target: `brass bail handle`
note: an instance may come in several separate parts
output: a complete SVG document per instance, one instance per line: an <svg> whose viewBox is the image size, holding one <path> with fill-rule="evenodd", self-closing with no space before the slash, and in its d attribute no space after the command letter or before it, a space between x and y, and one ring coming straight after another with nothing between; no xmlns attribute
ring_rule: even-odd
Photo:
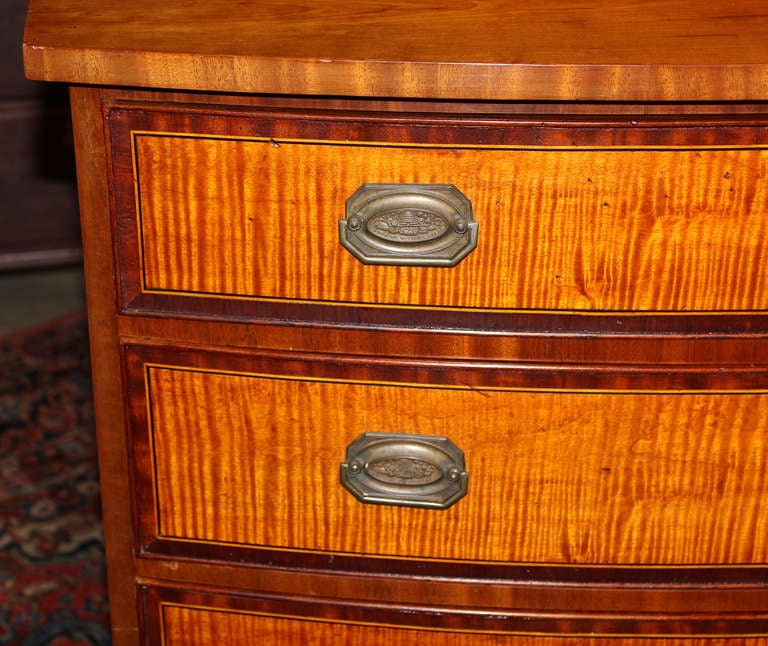
<svg viewBox="0 0 768 646"><path fill-rule="evenodd" d="M340 467L341 484L361 502L438 509L447 509L467 494L469 475L466 470L463 452L447 437L389 433L364 433L348 445L345 460Z"/></svg>
<svg viewBox="0 0 768 646"><path fill-rule="evenodd" d="M346 218L339 222L340 243L360 261L367 264L442 267L455 266L477 246L479 224L474 220L470 201L454 185L400 184L364 184L346 201Z"/></svg>

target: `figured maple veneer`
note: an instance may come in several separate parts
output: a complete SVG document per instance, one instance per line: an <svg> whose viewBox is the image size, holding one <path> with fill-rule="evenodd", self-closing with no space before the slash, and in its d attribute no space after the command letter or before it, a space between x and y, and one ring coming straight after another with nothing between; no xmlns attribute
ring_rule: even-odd
<svg viewBox="0 0 768 646"><path fill-rule="evenodd" d="M448 135L419 123L368 131L330 117L246 118L234 114L215 123L207 116L116 110L111 113L121 244L126 274L123 278L125 304L134 308L153 301L154 307L183 309L194 308L193 297L500 310L616 310L640 312L757 311L768 305L768 219L768 151L752 145L763 129L741 128L740 135L751 147L708 147L702 143L723 136L717 128L636 128L620 135L586 127L543 130L538 137L563 144L545 149L523 143L537 134L521 124L457 126ZM453 184L471 200L480 231L478 247L455 268L379 267L362 264L339 245L338 221L345 217L345 200L364 183ZM438 131L446 142L421 145L418 140ZM389 136L392 141L365 140L366 135ZM346 142L332 137L338 132L358 139ZM483 145L493 140L510 140L512 145ZM648 145L676 140L677 146ZM566 144L569 135L585 144ZM411 134L417 142L397 141Z"/></svg>
<svg viewBox="0 0 768 646"><path fill-rule="evenodd" d="M81 204L113 642L117 646L363 645L422 646L765 646L768 641L768 122L768 15L765 0L567 1L338 2L30 0L24 50L27 73L37 79L70 83ZM453 269L364 266L338 244L345 202L363 183L452 183L471 201L479 228L478 247ZM365 431L446 435L465 451L469 493L446 511L362 504L340 486L339 469L349 443Z"/></svg>
<svg viewBox="0 0 768 646"><path fill-rule="evenodd" d="M265 635L269 635L273 644L284 643L323 646L330 644L385 644L392 646L411 644L417 639L420 646L490 646L494 644L508 644L512 646L531 646L537 642L535 638L506 637L502 638L497 635L472 634L422 630L415 634L412 629L316 620L298 617L273 616L208 608L192 607L167 604L160 609L163 644L170 646L189 646L197 644L221 643L232 644L261 643ZM635 640L632 646L639 646Z"/></svg>
<svg viewBox="0 0 768 646"><path fill-rule="evenodd" d="M562 620L565 635L556 636L535 635L541 620L533 615L520 620L521 626L529 625L517 635L503 628L501 622L515 612L502 613L487 625L473 630L469 626L475 619L464 609L463 625L455 623L457 615L445 610L425 612L423 608L406 606L387 608L337 606L333 617L311 616L312 604L273 599L254 599L216 596L184 591L150 589L145 591L152 637L148 642L149 646L196 646L206 644L300 644L304 646L326 646L330 644L385 644L389 646L479 646L604 646L609 642L612 646L713 646L721 642L704 639L670 637L663 629L672 627L674 622L663 623L659 620L663 614L646 617L631 612L611 619L617 628L635 623L658 624L659 632L652 638L614 636L609 639L592 636L579 630L584 624L572 618ZM729 646L762 646L762 638L741 637L728 641Z"/></svg>
<svg viewBox="0 0 768 646"><path fill-rule="evenodd" d="M286 374L279 360L259 360L260 371L243 372L226 356L189 355L191 360L206 367L145 363L131 352L135 467L140 474L140 516L145 545L159 539L179 542L175 553L183 553L186 542L396 557L515 563L626 564L760 564L768 562L768 510L762 502L768 494L766 436L768 397L763 393L723 393L533 392L462 386L462 371L455 371L454 385L429 385L441 369L423 370L420 383L399 383L397 369L374 371L366 381L345 378L345 368L299 362L304 374ZM470 479L468 495L448 510L439 511L361 504L340 486L338 470L348 443L367 431L449 436L465 453Z"/></svg>

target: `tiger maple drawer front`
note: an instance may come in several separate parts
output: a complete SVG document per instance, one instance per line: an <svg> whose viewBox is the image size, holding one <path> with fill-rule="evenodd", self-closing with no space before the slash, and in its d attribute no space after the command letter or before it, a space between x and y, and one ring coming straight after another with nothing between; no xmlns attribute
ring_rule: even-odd
<svg viewBox="0 0 768 646"><path fill-rule="evenodd" d="M218 608L163 604L159 610L159 628L152 631L153 635L162 635L162 640L156 639L152 644L170 646L190 646L214 644L228 646L251 643L274 645L289 643L306 645L349 644L410 644L450 646L488 645L504 643L514 646L532 646L538 642L535 638L500 637L496 635L442 631L421 630L355 622L331 621L303 616L285 616L283 609L274 608L275 615L255 612L245 612Z"/></svg>
<svg viewBox="0 0 768 646"><path fill-rule="evenodd" d="M500 563L671 565L755 565L768 563L768 508L762 502L768 494L766 433L767 393L527 392L502 387L486 388L469 369L423 368L337 360L313 360L215 352L200 353L134 346L127 350L133 449L137 482L139 532L144 552L160 551L223 559L236 552L244 562L264 559L263 550L430 560ZM464 454L469 478L468 494L445 510L362 503L341 486L339 471L349 445L364 432L448 436Z"/></svg>
<svg viewBox="0 0 768 646"><path fill-rule="evenodd" d="M602 310L682 312L762 310L768 302L768 274L764 269L768 243L768 151L765 125L700 122L535 123L473 117L420 121L416 118L325 114L253 114L222 109L216 114L116 107L109 111L124 309L262 315L282 303L308 303L425 308L470 308L490 310ZM411 187L419 185L454 186L469 202L478 227L477 248L452 267L377 266L362 262L340 244L339 222L346 219L345 202L363 186L370 183ZM419 211L420 199L406 196L393 202L392 212ZM411 230L420 242L433 234ZM407 238L405 223L398 231Z"/></svg>
<svg viewBox="0 0 768 646"><path fill-rule="evenodd" d="M665 617L663 612L652 618L631 611L611 617L575 617L566 613L561 617L532 612L516 614L512 609L492 614L445 606L439 609L401 604L390 606L371 604L349 604L337 599L332 605L328 600L282 597L236 596L180 589L144 588L145 620L151 628L149 646L201 646L211 644L230 646L254 643L272 645L289 643L324 646L331 644L380 644L438 646L488 646L502 644L506 646L570 646L576 637L580 646L602 646L609 634L614 646L755 646L764 643L764 637L749 637L751 632L759 634L760 619L739 618L729 625L735 629L730 638L723 633L714 638L694 638L689 634L674 635L679 626L673 618L674 611ZM708 624L714 624L710 616L693 619L687 626L704 634L709 633ZM650 636L638 636L640 625ZM559 637L547 633L560 632Z"/></svg>

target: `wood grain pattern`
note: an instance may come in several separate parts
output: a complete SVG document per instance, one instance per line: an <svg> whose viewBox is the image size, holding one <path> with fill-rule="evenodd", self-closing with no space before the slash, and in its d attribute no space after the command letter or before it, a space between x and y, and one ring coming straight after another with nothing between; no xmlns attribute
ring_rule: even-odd
<svg viewBox="0 0 768 646"><path fill-rule="evenodd" d="M308 646L326 646L330 644L386 644L390 646L410 646L417 643L421 646L575 646L604 646L607 638L571 635L558 637L472 632L452 632L445 630L417 630L383 626L315 621L298 618L280 617L165 604L162 609L162 632L167 646L199 646L215 643L221 646L232 646L249 643L272 645L296 643ZM723 638L717 639L612 637L610 643L614 646L760 646L763 638Z"/></svg>
<svg viewBox="0 0 768 646"><path fill-rule="evenodd" d="M32 78L65 82L217 91L323 95L521 100L667 101L758 100L768 97L768 61L765 44L768 13L761 0L743 0L735 12L728 0L714 0L703 5L695 0L624 2L594 1L582 6L561 0L545 0L534 5L493 0L465 3L362 2L343 6L329 0L292 4L276 0L250 0L234 4L220 0L191 4L177 0L159 6L149 0L137 0L128 7L114 0L34 0L31 4L25 39L26 70Z"/></svg>
<svg viewBox="0 0 768 646"><path fill-rule="evenodd" d="M381 555L489 561L613 564L754 564L767 562L767 515L758 502L766 494L765 396L761 394L610 394L518 392L300 380L155 367L149 370L151 432L137 428L138 468L144 472L144 518L151 518L156 504L159 526L155 535L188 540ZM465 452L471 477L469 496L445 512L362 505L339 487L337 470L347 444L363 431L448 434ZM133 413L140 416L145 404L137 398Z"/></svg>
<svg viewBox="0 0 768 646"><path fill-rule="evenodd" d="M108 562L109 604L113 646L134 646L139 642L137 597L134 581L132 540L128 528L131 522L131 496L129 468L124 432L126 421L124 412L116 311L114 305L116 299L115 260L111 250L111 216L109 201L106 143L101 121L101 95L98 89L71 88L73 125L79 173L78 184L85 263L91 358L94 388L94 402L99 459L106 555Z"/></svg>
<svg viewBox="0 0 768 646"><path fill-rule="evenodd" d="M705 638L709 628L718 625L714 615L703 614L688 624L679 624L674 612L648 613L608 613L601 616L585 617L560 611L547 616L517 612L513 607L489 614L451 607L434 608L430 611L418 606L338 602L332 608L324 600L309 600L301 597L229 596L200 593L194 591L145 588L147 620L155 637L149 645L184 643L193 645L215 643L225 645L249 643L258 635L258 643L345 644L451 644L457 646L473 644L505 644L509 646L558 646L610 644L628 646L648 646L652 645L679 646L694 644L698 646L750 646L758 644L761 638L749 632L761 629L759 621L735 620L726 624L735 631ZM546 626L557 626L558 636L550 634Z"/></svg>
<svg viewBox="0 0 768 646"><path fill-rule="evenodd" d="M476 615L515 614L520 618L565 616L598 617L608 612L619 616L674 617L681 623L703 617L719 616L723 622L718 632L742 632L725 622L768 616L768 584L760 568L738 568L666 567L644 568L541 566L527 565L519 567L465 567L455 562L444 562L442 572L431 563L411 563L411 571L391 567L399 563L389 558L378 572L370 571L380 559L357 558L353 567L336 567L338 556L319 567L296 567L295 555L290 567L281 567L282 563L263 566L216 562L210 563L181 559L176 552L163 558L140 559L137 563L138 580L142 586L161 586L165 599L194 604L207 605L202 599L193 601L183 593L203 585L209 590L218 590L223 596L240 599L249 595L333 606L335 600L354 600L351 605L423 608L438 606L443 610L466 611L471 608ZM324 612L299 612L322 616Z"/></svg>
<svg viewBox="0 0 768 646"><path fill-rule="evenodd" d="M294 643L551 646L764 646L768 635L768 432L768 279L766 272L768 193L768 10L763 0L593 0L386 2L175 0L31 0L24 47L27 73L34 78L71 82L78 156L114 641L116 646L191 646ZM339 249L335 237L345 198L363 182L454 182L471 197L481 226L481 247L456 269L447 271L362 267ZM446 512L363 505L339 487L338 466L351 439L366 430L447 434L467 453L470 494Z"/></svg>
<svg viewBox="0 0 768 646"><path fill-rule="evenodd" d="M384 335L378 327L337 327L265 323L261 321L231 322L171 319L136 315L119 319L122 338L134 342L150 338L163 338L171 345L188 344L277 351L289 347L298 352L345 354L349 356L375 356L382 360L402 358L492 361L496 369L506 364L521 376L527 370L585 373L597 369L615 375L621 371L640 373L653 380L643 383L646 389L657 383L670 388L676 374L686 373L692 378L698 374L703 387L707 373L720 384L709 383L709 389L738 390L768 388L768 335L756 324L754 333L740 333L742 322L728 317L707 317L705 323L692 316L691 328L675 331L665 328L643 333L629 328L634 319L613 318L614 329L607 330L606 320L580 316L569 330L565 324L571 318L536 317L537 327L518 315L507 320L508 330L495 319L482 330L483 318L475 317L475 331L452 329L428 329L423 319L416 319L411 312L404 312L396 332ZM604 387L629 387L628 383L605 381ZM711 334L697 333L696 324L710 326ZM359 311L353 323L359 323Z"/></svg>
<svg viewBox="0 0 768 646"><path fill-rule="evenodd" d="M645 102L583 102L485 101L479 102L381 97L282 95L209 93L203 92L190 93L182 91L114 87L101 89L107 104L160 102L180 105L204 102L208 106L239 106L285 109L360 111L384 113L456 115L460 114L515 115L546 117L567 115L571 117L582 115L593 117L599 114L612 121L617 115L645 116L661 114L665 117L687 115L696 118L706 115L720 118L724 115L747 115L764 116L767 107L761 102L736 103L732 102L683 103Z"/></svg>
<svg viewBox="0 0 768 646"><path fill-rule="evenodd" d="M298 300L465 308L668 311L764 309L768 300L767 248L768 225L762 215L768 207L767 152L760 150L506 150L448 147L376 146L140 134L135 137L138 192L145 290ZM370 267L361 264L338 245L337 220L344 218L344 201L363 183L453 183L471 200L480 228L479 248L454 269Z"/></svg>

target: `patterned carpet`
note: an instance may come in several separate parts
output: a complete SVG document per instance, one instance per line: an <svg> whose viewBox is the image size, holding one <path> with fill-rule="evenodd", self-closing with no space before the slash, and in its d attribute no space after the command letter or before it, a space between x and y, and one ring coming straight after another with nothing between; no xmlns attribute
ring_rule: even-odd
<svg viewBox="0 0 768 646"><path fill-rule="evenodd" d="M99 488L91 397L85 317L75 316L0 341L0 645L37 646L110 645L100 513Z"/></svg>

